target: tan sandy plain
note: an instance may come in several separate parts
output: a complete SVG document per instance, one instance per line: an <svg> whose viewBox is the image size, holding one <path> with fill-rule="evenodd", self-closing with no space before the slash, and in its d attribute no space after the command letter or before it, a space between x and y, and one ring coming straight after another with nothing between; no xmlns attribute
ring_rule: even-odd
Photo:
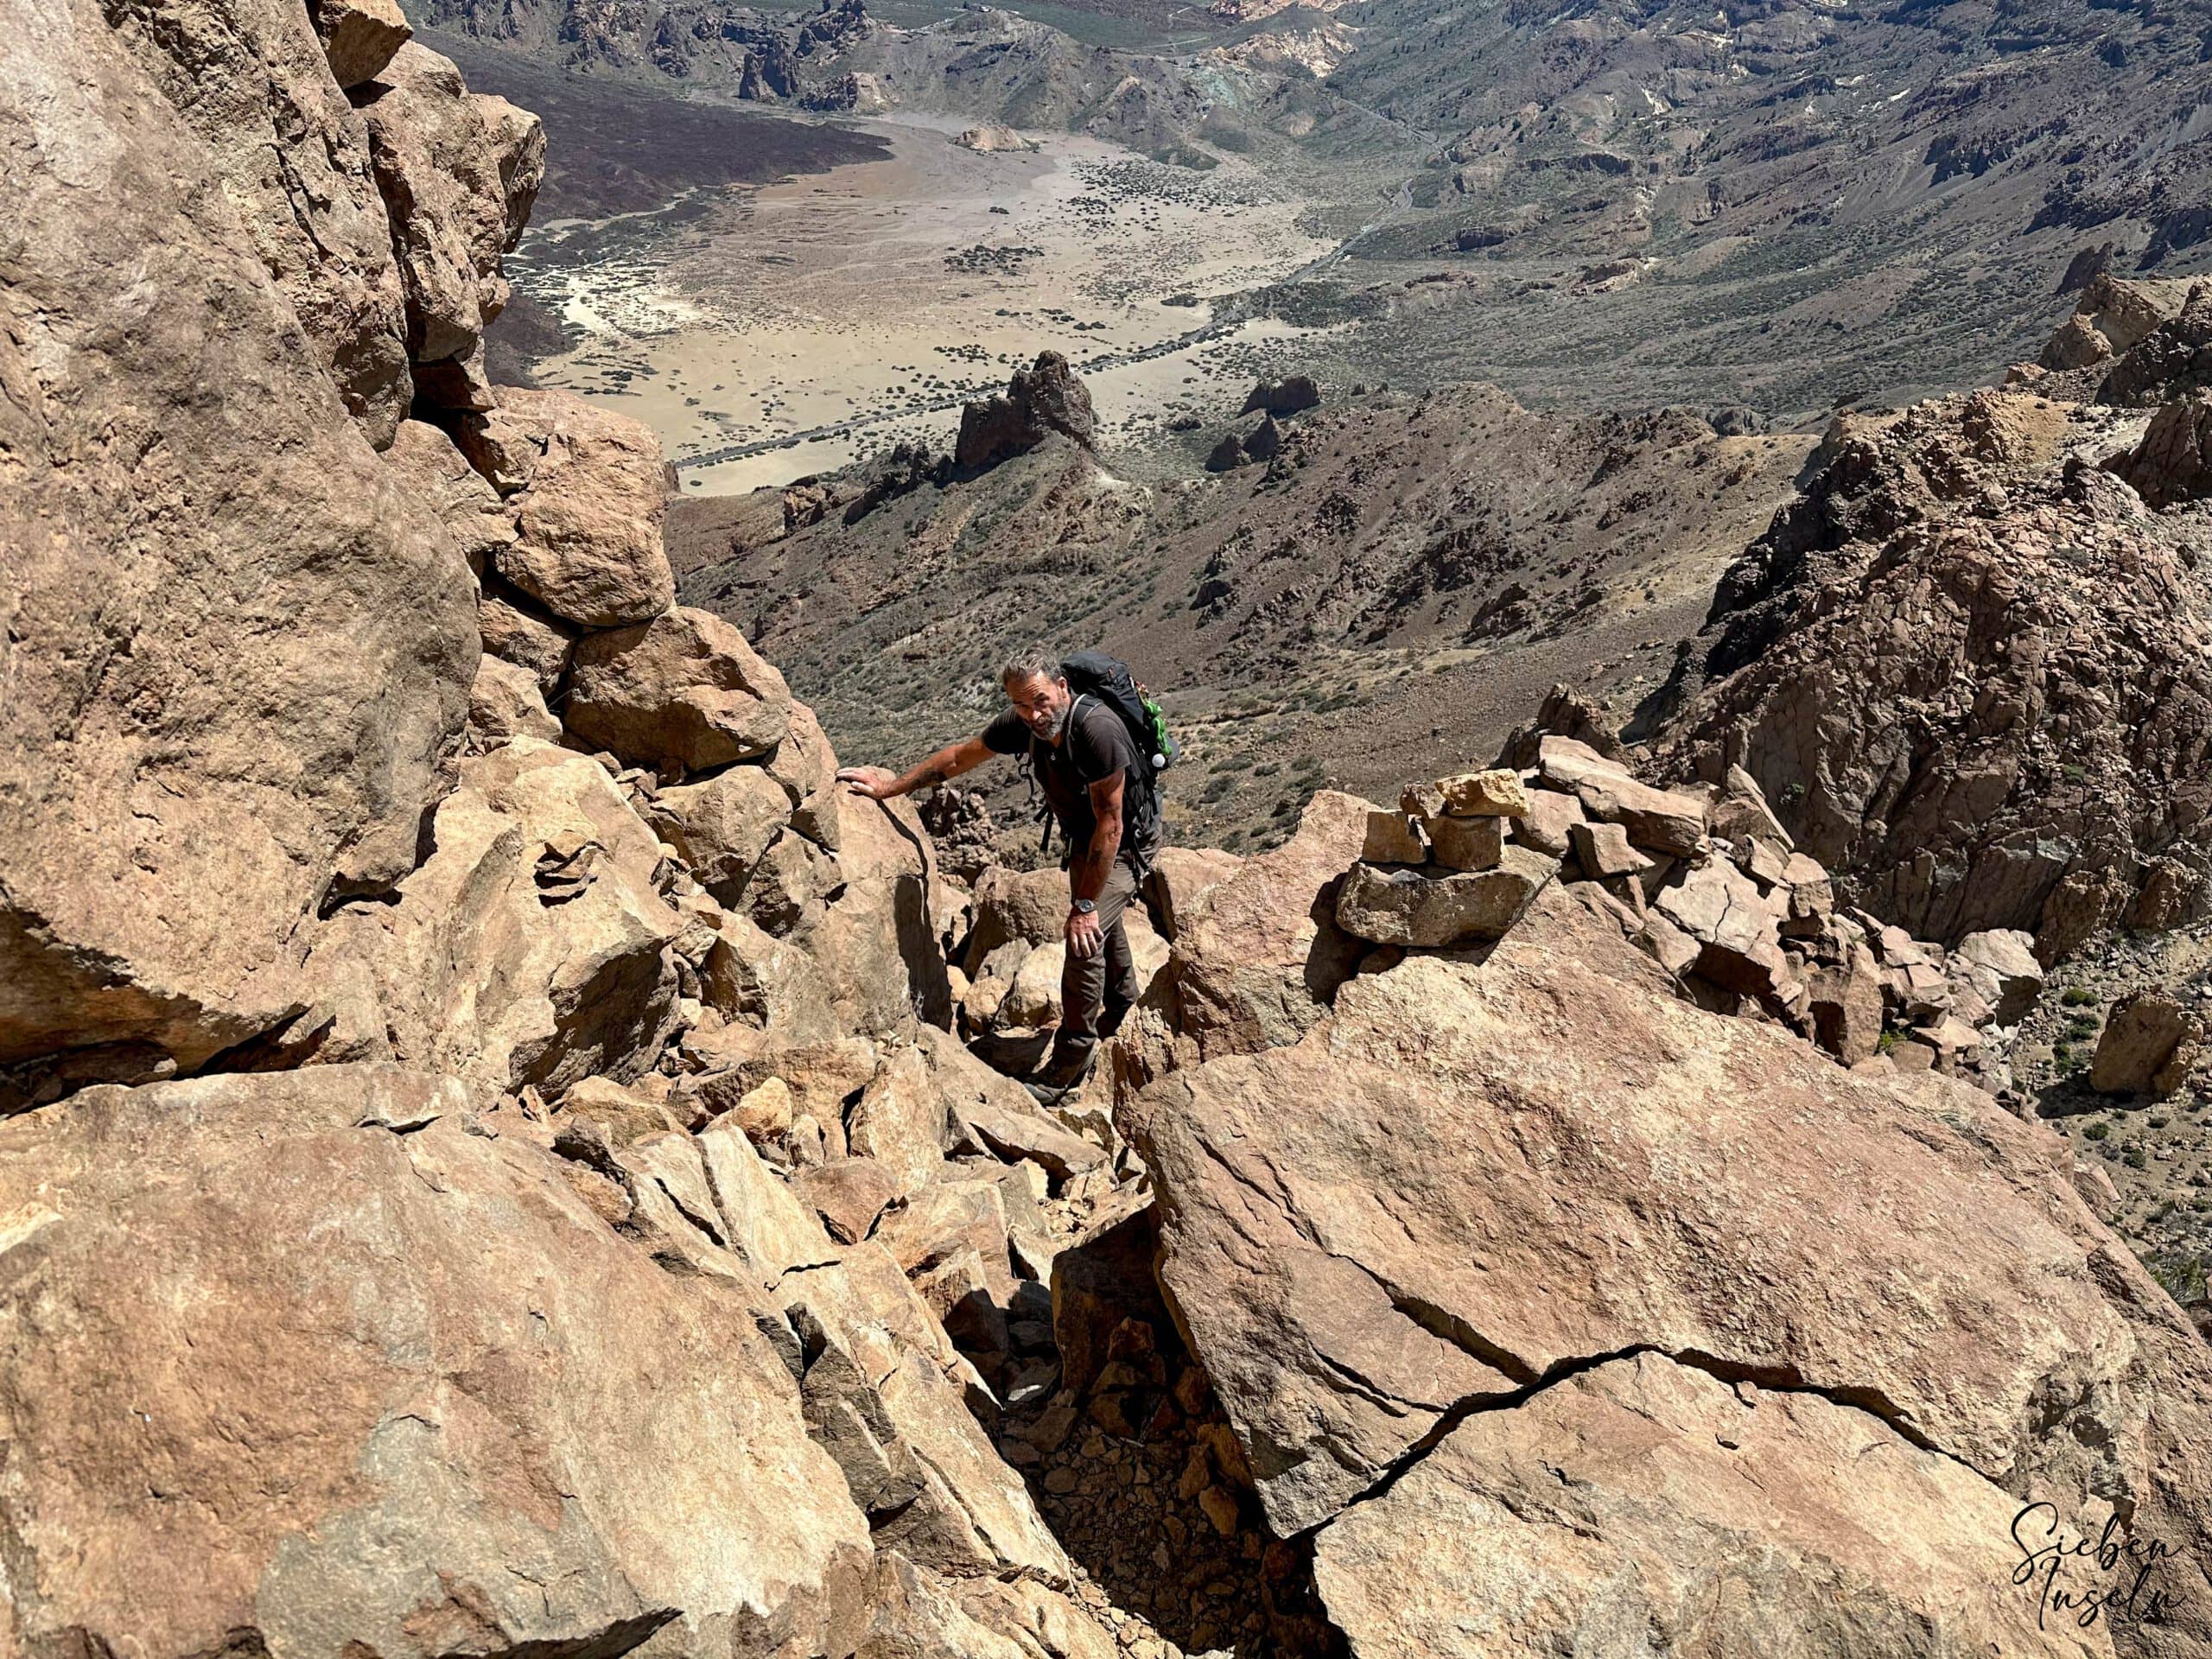
<svg viewBox="0 0 2212 1659"><path fill-rule="evenodd" d="M1109 442L1181 398L1209 410L1249 388L1241 346L1304 331L1263 319L1150 359L1100 365L1208 327L1213 309L1202 300L1289 275L1331 250L1298 227L1299 204L1272 193L1249 165L1232 158L1209 173L1170 168L1089 137L1030 133L1034 152L975 152L952 142L962 124L906 115L860 124L891 140L890 156L763 188L735 191L700 225L658 241L652 254L565 268L542 257L543 240L570 227L550 225L520 251L520 277L535 298L588 333L582 346L534 366L540 384L575 389L652 425L681 468L685 493L735 493L843 465L860 453L912 437L949 448L960 398L1002 385L1011 370L1046 348L1063 351L1086 375ZM1033 249L1014 270L958 269L947 261L976 249ZM706 461L717 452L857 421L854 429L743 458ZM1202 296L1196 308L1161 303L1184 292Z"/></svg>

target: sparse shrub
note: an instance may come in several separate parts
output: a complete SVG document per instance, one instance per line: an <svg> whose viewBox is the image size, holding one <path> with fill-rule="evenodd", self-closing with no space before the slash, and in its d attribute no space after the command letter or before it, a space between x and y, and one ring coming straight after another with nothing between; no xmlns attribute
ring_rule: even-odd
<svg viewBox="0 0 2212 1659"><path fill-rule="evenodd" d="M2060 1000L2063 1005L2069 1007L2078 1007L2096 1005L2101 1000L2095 992L2085 987L2075 986L2066 988Z"/></svg>
<svg viewBox="0 0 2212 1659"><path fill-rule="evenodd" d="M2205 1259L2192 1249L2162 1249L2143 1263L2164 1293L2179 1303L2199 1303L2205 1299Z"/></svg>
<svg viewBox="0 0 2212 1659"><path fill-rule="evenodd" d="M2084 1137L2093 1141L2105 1140L2110 1132L2110 1124L2099 1122L2088 1124L2083 1130Z"/></svg>

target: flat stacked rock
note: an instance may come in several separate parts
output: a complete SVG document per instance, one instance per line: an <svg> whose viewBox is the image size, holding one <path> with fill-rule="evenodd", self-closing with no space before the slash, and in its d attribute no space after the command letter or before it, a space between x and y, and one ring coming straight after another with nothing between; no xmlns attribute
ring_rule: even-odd
<svg viewBox="0 0 2212 1659"><path fill-rule="evenodd" d="M1567 883L1660 966L1682 996L1713 1011L1775 1020L1814 1040L1841 1062L1975 1077L1997 1090L2009 1080L1985 1032L2013 1027L2033 1003L2044 977L2028 934L2003 929L1972 934L1950 951L1837 903L1828 871L1795 845L1749 773L1732 766L1722 785L1662 789L1639 780L1628 761L1573 736L1535 733L1531 765L1467 772L1408 786L1396 810L1370 810L1361 856L1338 888L1333 916L1342 931L1377 945L1414 950L1481 947L1505 937L1550 881Z"/></svg>

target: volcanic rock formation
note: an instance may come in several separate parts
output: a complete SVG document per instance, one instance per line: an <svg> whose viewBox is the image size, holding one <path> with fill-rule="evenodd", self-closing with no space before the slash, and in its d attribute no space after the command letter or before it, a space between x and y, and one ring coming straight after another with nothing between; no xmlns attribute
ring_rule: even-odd
<svg viewBox="0 0 2212 1659"><path fill-rule="evenodd" d="M1090 446L1095 434L1095 419L1088 391L1059 353L1046 350L1026 370L1016 370L1004 393L964 405L954 457L961 468L980 468L1035 447L1055 431L1079 445Z"/></svg>
<svg viewBox="0 0 2212 1659"><path fill-rule="evenodd" d="M1574 697L1555 695L1497 766L1414 785L1394 810L1323 791L1282 844L1254 858L1175 849L1148 882L1147 995L1083 1092L1047 1112L1009 1075L1058 1022L1058 872L948 874L914 805L844 789L821 722L736 626L673 601L657 448L644 429L563 396L493 386L478 351L537 163L530 119L478 99L377 8L232 0L147 20L61 0L0 43L0 175L16 213L0 245L0 515L9 690L0 751L0 1652L320 1659L791 1656L1164 1659L1184 1649L1426 1655L1605 1643L1720 1653L2205 1652L2212 1507L2212 1351L2077 1196L2057 1141L1965 1083L2037 994L2025 939L1983 932L1947 953L1843 907L1748 766L1662 788ZM2038 1637L2007 1530L2022 1510L2063 1534L2163 1549L2139 1618ZM2155 1007L2114 1018L2115 1068L2186 1069ZM1044 364L1024 413L1078 425L1079 398ZM2092 504L2128 486L2088 466L2067 479Z"/></svg>
<svg viewBox="0 0 2212 1659"><path fill-rule="evenodd" d="M2110 924L2162 927L2207 913L2212 686L2204 649L2211 609L2201 578L2201 410L2183 380L2159 379L2167 403L2146 416L2042 395L2050 376L2029 367L2011 388L1945 398L1895 416L1840 416L1822 442L1811 484L1723 578L1705 636L1703 688L1664 724L1678 772L1713 780L1738 763L1756 779L1803 849L1838 874L1848 897L1915 932L1954 942L1981 928L2027 929L2048 963ZM2120 367L2167 338L2146 299L2140 337ZM2125 288L2106 284L2107 323Z"/></svg>

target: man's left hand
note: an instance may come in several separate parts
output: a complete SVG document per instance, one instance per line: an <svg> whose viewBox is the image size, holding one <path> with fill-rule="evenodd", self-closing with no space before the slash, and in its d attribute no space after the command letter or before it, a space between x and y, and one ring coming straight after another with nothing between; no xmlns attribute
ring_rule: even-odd
<svg viewBox="0 0 2212 1659"><path fill-rule="evenodd" d="M1078 957L1087 957L1097 952L1102 947L1103 931L1096 912L1084 912L1071 909L1066 921L1065 933L1067 948L1071 954Z"/></svg>

